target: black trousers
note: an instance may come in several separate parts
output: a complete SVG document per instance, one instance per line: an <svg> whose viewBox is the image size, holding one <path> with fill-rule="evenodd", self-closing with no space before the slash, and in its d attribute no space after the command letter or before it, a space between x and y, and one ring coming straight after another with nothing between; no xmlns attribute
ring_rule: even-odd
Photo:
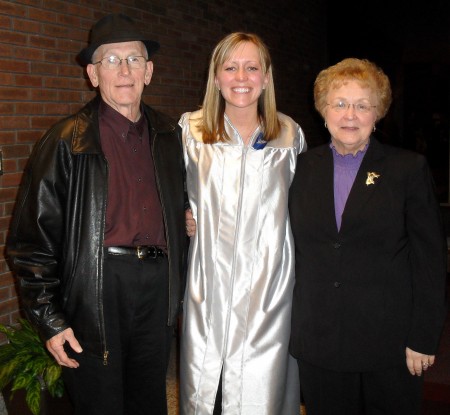
<svg viewBox="0 0 450 415"><path fill-rule="evenodd" d="M318 367L302 361L298 360L300 376L300 385L306 409L308 415L419 415L422 395L423 377L412 376L405 365L373 372L336 372Z"/></svg>
<svg viewBox="0 0 450 415"><path fill-rule="evenodd" d="M167 415L166 386L166 376L173 330L167 326L168 294L168 263L166 257L142 260L132 256L114 256L105 254L103 294L108 364L104 365L102 360L85 352L77 354L72 351L71 355L80 362L80 367L76 369L63 368L63 375L67 391L75 407L75 414L92 415L137 415L142 414Z"/></svg>

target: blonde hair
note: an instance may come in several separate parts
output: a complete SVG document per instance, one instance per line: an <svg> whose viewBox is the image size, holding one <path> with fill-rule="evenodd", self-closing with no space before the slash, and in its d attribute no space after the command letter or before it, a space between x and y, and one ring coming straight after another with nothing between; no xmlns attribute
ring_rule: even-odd
<svg viewBox="0 0 450 415"><path fill-rule="evenodd" d="M230 139L225 130L224 121L225 105L225 101L220 91L216 86L215 81L216 75L219 69L229 58L234 51L244 42L250 42L256 45L258 49L263 73L267 77L268 81L266 86L258 100L258 116L262 125L265 140L269 141L275 139L278 135L281 127L277 116L271 59L268 49L260 37L254 34L236 32L228 35L219 42L213 51L210 62L206 91L202 105L203 113L202 118L197 125L202 134L203 142L210 144L222 141L226 141Z"/></svg>
<svg viewBox="0 0 450 415"><path fill-rule="evenodd" d="M389 108L392 101L392 95L390 83L388 78L381 69L373 63L365 59L347 58L334 65L322 70L317 77L314 84L314 98L316 110L324 117L325 109L327 105L327 97L330 90L338 88L350 81L357 81L362 88L369 88L377 97L377 105L376 107L377 121L385 116Z"/></svg>

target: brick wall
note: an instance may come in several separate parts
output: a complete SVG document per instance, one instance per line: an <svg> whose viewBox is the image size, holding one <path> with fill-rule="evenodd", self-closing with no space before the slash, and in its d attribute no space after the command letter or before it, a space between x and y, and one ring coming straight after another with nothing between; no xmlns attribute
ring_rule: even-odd
<svg viewBox="0 0 450 415"><path fill-rule="evenodd" d="M290 115L304 127L309 144L321 139L311 102L312 82L319 70L325 65L326 39L324 0L289 0L269 1L255 0L248 2L225 0L212 1L144 0L101 1L77 0L70 1L50 0L34 0L8 1L0 0L0 148L2 152L4 173L0 178L0 323L13 323L19 315L19 305L12 275L4 258L4 245L22 171L35 142L58 119L75 111L94 96L81 67L76 64L75 56L86 44L89 27L106 13L121 12L132 17L148 35L161 43L161 50L154 57L154 77L144 96L146 102L178 119L183 112L196 109L201 102L210 52L219 39L229 32L241 30L258 33L266 42L272 53L279 110Z"/></svg>

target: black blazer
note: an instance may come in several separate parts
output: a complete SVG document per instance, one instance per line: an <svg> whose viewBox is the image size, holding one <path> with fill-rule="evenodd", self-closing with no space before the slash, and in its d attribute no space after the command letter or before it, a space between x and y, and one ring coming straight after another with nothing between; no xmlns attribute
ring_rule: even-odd
<svg viewBox="0 0 450 415"><path fill-rule="evenodd" d="M325 368L341 371L363 371L405 364L405 348L428 354L435 354L445 318L446 243L431 175L423 156L404 150L381 144L372 137L347 201L343 215L341 228L338 233L335 217L333 181L333 156L328 144L299 155L295 176L290 189L289 209L295 243L296 281L293 302L291 352L295 357ZM373 184L366 184L369 171L378 174Z"/></svg>

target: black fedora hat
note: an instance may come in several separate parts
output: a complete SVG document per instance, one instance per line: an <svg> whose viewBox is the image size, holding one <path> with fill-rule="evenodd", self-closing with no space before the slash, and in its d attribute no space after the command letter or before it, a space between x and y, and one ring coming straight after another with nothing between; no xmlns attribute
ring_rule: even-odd
<svg viewBox="0 0 450 415"><path fill-rule="evenodd" d="M78 61L81 65L85 66L91 63L92 55L98 47L104 44L134 41L142 41L146 47L149 57L158 50L160 46L158 42L146 39L139 30L133 20L128 16L121 14L109 14L100 19L97 23L95 23L90 32L89 45L80 52L77 57Z"/></svg>

